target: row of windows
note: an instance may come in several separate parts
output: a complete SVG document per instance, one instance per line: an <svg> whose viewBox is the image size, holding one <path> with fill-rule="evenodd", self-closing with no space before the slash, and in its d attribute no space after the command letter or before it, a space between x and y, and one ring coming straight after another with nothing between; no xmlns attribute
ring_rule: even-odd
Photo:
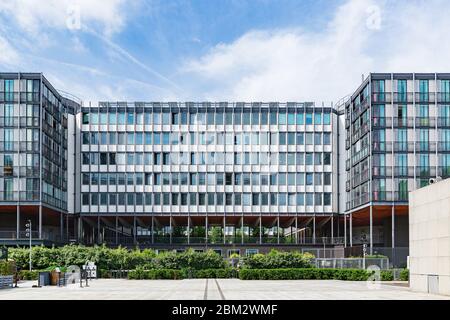
<svg viewBox="0 0 450 320"><path fill-rule="evenodd" d="M331 152L233 152L170 152L161 152L145 153L141 152L131 153L99 152L94 152L88 153L82 153L82 165L90 165L162 165L244 165L331 165Z"/></svg>
<svg viewBox="0 0 450 320"><path fill-rule="evenodd" d="M234 205L253 206L265 205L314 206L327 206L331 205L331 193L82 193L82 205L126 205L130 206L139 205L197 205L201 206L208 205Z"/></svg>
<svg viewBox="0 0 450 320"><path fill-rule="evenodd" d="M195 113L181 112L172 112L169 110L163 110L163 112L130 112L120 111L117 113L109 113L105 112L95 113L82 112L82 124L123 125L148 125L152 124L159 125L189 125L201 124L210 125L288 125L320 124L329 125L331 122L331 113L314 112L303 112L297 113L293 111L284 112L280 111L252 112L250 109L246 110L235 109L234 112L225 112L217 110L214 112L199 112Z"/></svg>
<svg viewBox="0 0 450 320"><path fill-rule="evenodd" d="M82 185L108 185L112 186L119 185L191 185L233 185L237 186L242 185L246 186L255 185L288 185L292 186L299 185L331 185L331 172L321 173L311 173L273 173L269 174L251 173L82 173Z"/></svg>
<svg viewBox="0 0 450 320"><path fill-rule="evenodd" d="M158 145L188 145L186 144L196 145L271 145L331 145L331 133L327 132L278 132L268 133L252 132L246 133L202 132L198 133L192 132L184 132L182 133L174 132L88 132L82 132L82 144L121 145L149 145L153 144Z"/></svg>

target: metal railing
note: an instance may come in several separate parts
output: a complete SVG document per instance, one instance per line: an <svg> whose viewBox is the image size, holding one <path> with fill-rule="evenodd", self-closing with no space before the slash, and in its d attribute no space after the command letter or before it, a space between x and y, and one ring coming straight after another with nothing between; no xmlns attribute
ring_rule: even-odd
<svg viewBox="0 0 450 320"><path fill-rule="evenodd" d="M367 259L359 258L314 258L314 263L317 268L323 268L346 269L348 268L353 269L363 269L369 266L374 265L378 266L380 269L384 270L389 269L390 266L388 258L365 258Z"/></svg>

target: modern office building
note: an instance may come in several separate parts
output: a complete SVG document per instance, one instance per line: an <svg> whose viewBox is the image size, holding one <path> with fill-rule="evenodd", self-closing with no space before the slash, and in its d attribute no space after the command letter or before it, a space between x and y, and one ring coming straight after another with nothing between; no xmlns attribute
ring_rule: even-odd
<svg viewBox="0 0 450 320"><path fill-rule="evenodd" d="M77 117L77 128L80 128L77 173L81 187L75 198L75 210L80 215L80 238L86 243L135 244L156 246L171 243L174 247L216 245L237 247L261 245L332 244L339 240L336 215L338 211L337 186L337 135L332 135L338 119L337 112L331 107L316 106L310 103L137 103L101 103L95 107L83 107Z"/></svg>
<svg viewBox="0 0 450 320"><path fill-rule="evenodd" d="M69 179L68 174L68 114L77 112L79 108L78 103L62 96L52 86L41 74L15 73L1 73L0 78L0 238L5 239L4 243L26 243L26 224L30 219L35 243L49 243L55 241L66 241L69 237L69 224L74 221L69 219L67 197Z"/></svg>
<svg viewBox="0 0 450 320"><path fill-rule="evenodd" d="M392 255L398 249L403 261L408 251L408 192L428 184L430 177L448 177L450 170L450 74L370 74L350 97L335 105L317 105L313 103L175 102L102 102L94 106L83 106L81 102L57 92L41 74L11 74L0 74L0 230L2 239L19 242L24 240L24 224L31 217L37 239L59 243L71 239L88 244L100 243L175 248L211 246L253 250L257 248L282 247L359 246L367 242L371 252Z"/></svg>
<svg viewBox="0 0 450 320"><path fill-rule="evenodd" d="M369 76L345 104L346 152L345 160L346 172L346 229L349 233L347 245L352 246L366 241L372 252L374 247L408 247L408 192L427 185L430 178L441 177L448 177L450 172L450 74L421 74L415 73L395 74L382 74L376 73Z"/></svg>

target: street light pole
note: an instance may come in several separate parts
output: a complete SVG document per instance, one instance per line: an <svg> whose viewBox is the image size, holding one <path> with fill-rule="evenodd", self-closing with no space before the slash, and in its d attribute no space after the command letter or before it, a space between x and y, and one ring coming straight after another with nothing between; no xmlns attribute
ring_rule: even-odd
<svg viewBox="0 0 450 320"><path fill-rule="evenodd" d="M31 220L28 220L28 222L26 225L26 236L30 237L29 238L29 270L31 273L32 269L32 225Z"/></svg>

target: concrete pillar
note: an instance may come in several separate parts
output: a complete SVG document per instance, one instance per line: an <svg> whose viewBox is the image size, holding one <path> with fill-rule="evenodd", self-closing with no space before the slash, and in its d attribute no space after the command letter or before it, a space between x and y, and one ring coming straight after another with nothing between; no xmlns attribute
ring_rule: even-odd
<svg viewBox="0 0 450 320"><path fill-rule="evenodd" d="M16 216L16 239L19 239L20 237L20 207L21 206L17 205Z"/></svg>
<svg viewBox="0 0 450 320"><path fill-rule="evenodd" d="M298 216L296 216L295 219L295 243L297 244L299 243L299 239L298 224Z"/></svg>
<svg viewBox="0 0 450 320"><path fill-rule="evenodd" d="M66 232L65 237L68 242L69 239L69 216L70 215L66 214Z"/></svg>

